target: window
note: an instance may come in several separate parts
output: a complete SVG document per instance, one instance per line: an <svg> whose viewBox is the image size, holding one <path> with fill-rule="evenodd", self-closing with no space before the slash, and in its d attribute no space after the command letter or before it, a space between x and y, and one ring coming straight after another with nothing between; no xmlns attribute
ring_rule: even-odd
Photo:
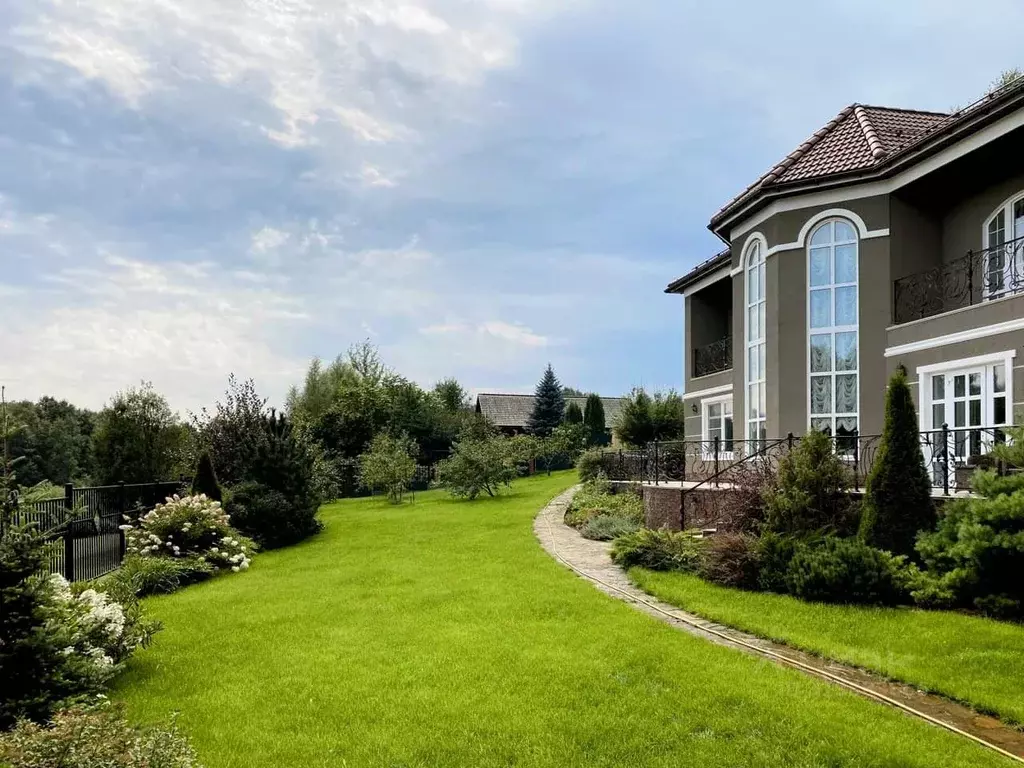
<svg viewBox="0 0 1024 768"><path fill-rule="evenodd" d="M984 252L983 272L984 276L983 293L985 298L992 299L1021 291L1024 287L1024 192L1006 202L995 211L985 223L983 236Z"/></svg>
<svg viewBox="0 0 1024 768"><path fill-rule="evenodd" d="M942 483L942 460L948 455L950 469L964 465L970 457L988 453L993 445L1006 441L1005 427L1010 423L1012 417L1010 400L1015 350L989 355L925 366L918 368L921 403L920 419L922 432L928 433L928 444L935 445L933 464L933 478L937 485ZM942 445L941 429L948 427L947 446Z"/></svg>
<svg viewBox="0 0 1024 768"><path fill-rule="evenodd" d="M760 241L754 241L748 249L745 258L746 332L745 336L746 368L746 438L752 441L763 441L766 436L766 370L765 366L766 350L766 271L765 258Z"/></svg>
<svg viewBox="0 0 1024 768"><path fill-rule="evenodd" d="M705 400L702 404L702 430L703 454L708 455L714 454L717 440L718 453L723 458L730 458L734 447L733 408L733 400L732 395Z"/></svg>
<svg viewBox="0 0 1024 768"><path fill-rule="evenodd" d="M809 425L811 429L826 432L839 438L854 434L859 428L859 350L858 239L854 227L843 218L824 221L812 232L808 250L808 315Z"/></svg>

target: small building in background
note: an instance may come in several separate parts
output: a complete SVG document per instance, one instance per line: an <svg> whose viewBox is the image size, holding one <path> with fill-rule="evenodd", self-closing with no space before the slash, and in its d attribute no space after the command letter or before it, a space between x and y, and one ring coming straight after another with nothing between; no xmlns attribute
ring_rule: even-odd
<svg viewBox="0 0 1024 768"><path fill-rule="evenodd" d="M505 435L512 436L526 432L529 419L534 407L535 396L527 394L514 394L482 393L477 396L475 411L491 421ZM615 442L612 428L621 411L625 398L617 397L601 397L605 415L606 431L613 445ZM566 407L571 403L576 403L581 411L585 410L586 397L566 397Z"/></svg>

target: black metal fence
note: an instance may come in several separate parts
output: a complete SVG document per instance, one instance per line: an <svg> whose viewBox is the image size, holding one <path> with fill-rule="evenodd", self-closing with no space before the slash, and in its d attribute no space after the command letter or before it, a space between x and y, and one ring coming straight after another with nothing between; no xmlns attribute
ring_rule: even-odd
<svg viewBox="0 0 1024 768"><path fill-rule="evenodd" d="M46 537L46 553L49 572L62 574L69 581L94 579L119 567L125 554L125 538L120 526L125 523L125 515L133 517L139 513L151 509L166 498L181 491L184 481L176 481L77 488L70 484L65 486L63 498L55 498L17 506L12 518L13 525L33 524Z"/></svg>
<svg viewBox="0 0 1024 768"><path fill-rule="evenodd" d="M1024 236L978 251L970 251L965 256L923 272L896 280L893 284L893 311L895 324L904 323L1008 295L1024 292Z"/></svg>
<svg viewBox="0 0 1024 768"><path fill-rule="evenodd" d="M749 483L751 476L774 470L778 464L800 441L800 437L790 434L783 438L765 438L750 440L717 437L711 440L654 442L642 449L607 451L602 455L602 468L609 479L656 484L679 482L689 489ZM934 488L944 495L969 490L970 477L977 468L1001 468L991 454L993 447L1007 441L1006 427L951 427L944 425L940 429L919 432L923 460ZM881 435L861 435L855 432L831 436L836 454L850 467L852 487L857 491L862 489L875 461L881 442Z"/></svg>

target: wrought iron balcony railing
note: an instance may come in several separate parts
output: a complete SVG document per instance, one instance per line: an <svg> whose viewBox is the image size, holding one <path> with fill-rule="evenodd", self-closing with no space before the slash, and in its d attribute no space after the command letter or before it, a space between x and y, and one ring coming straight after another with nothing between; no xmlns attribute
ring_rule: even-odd
<svg viewBox="0 0 1024 768"><path fill-rule="evenodd" d="M893 301L894 323L899 324L936 315L941 313L1009 295L1024 293L1024 236L980 251L971 251L965 256L932 269L896 280L893 285Z"/></svg>
<svg viewBox="0 0 1024 768"><path fill-rule="evenodd" d="M732 365L732 337L728 336L702 347L693 350L693 373L691 377L695 378L730 369Z"/></svg>

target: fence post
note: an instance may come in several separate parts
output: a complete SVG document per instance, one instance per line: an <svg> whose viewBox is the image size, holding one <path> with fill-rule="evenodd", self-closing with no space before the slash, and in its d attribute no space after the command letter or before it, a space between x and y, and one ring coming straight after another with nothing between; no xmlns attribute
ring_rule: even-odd
<svg viewBox="0 0 1024 768"><path fill-rule="evenodd" d="M945 496L949 496L949 432L948 423L943 423L942 428L943 450L943 491Z"/></svg>
<svg viewBox="0 0 1024 768"><path fill-rule="evenodd" d="M74 487L72 483L66 483L64 489L65 493L64 502L64 507L69 518L74 507Z"/></svg>
<svg viewBox="0 0 1024 768"><path fill-rule="evenodd" d="M656 487L659 483L660 473L659 448L659 441L655 438L654 445L654 478Z"/></svg>
<svg viewBox="0 0 1024 768"><path fill-rule="evenodd" d="M73 582L75 577L74 570L74 541L70 524L66 524L63 531L64 551L64 578L69 582Z"/></svg>
<svg viewBox="0 0 1024 768"><path fill-rule="evenodd" d="M715 482L716 489L720 485L719 480L719 470L720 472L719 461L720 437L716 435L714 439L714 460Z"/></svg>
<svg viewBox="0 0 1024 768"><path fill-rule="evenodd" d="M855 428L853 431L853 443L854 447L853 451L854 463L854 482L855 490L859 491L859 440L859 431Z"/></svg>
<svg viewBox="0 0 1024 768"><path fill-rule="evenodd" d="M122 479L119 483L118 504L122 520L120 521L123 523L128 511L127 506L127 494L124 481Z"/></svg>
<svg viewBox="0 0 1024 768"><path fill-rule="evenodd" d="M794 436L792 432L789 432L787 436L787 451L790 452L793 450Z"/></svg>
<svg viewBox="0 0 1024 768"><path fill-rule="evenodd" d="M969 305L974 305L974 263L973 250L968 252L968 287Z"/></svg>

